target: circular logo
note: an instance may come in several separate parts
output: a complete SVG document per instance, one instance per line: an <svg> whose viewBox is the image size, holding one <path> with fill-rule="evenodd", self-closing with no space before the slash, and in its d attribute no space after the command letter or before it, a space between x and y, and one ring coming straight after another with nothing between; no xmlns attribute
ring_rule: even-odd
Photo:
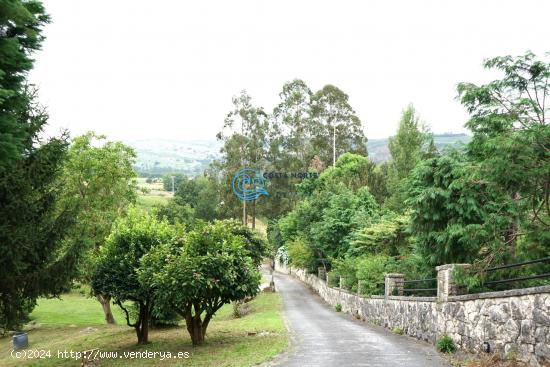
<svg viewBox="0 0 550 367"><path fill-rule="evenodd" d="M270 196L266 189L267 183L268 182L263 176L260 171L248 168L244 168L235 173L232 180L232 188L234 193L240 200L247 201L252 201L256 200L263 195L266 196Z"/></svg>

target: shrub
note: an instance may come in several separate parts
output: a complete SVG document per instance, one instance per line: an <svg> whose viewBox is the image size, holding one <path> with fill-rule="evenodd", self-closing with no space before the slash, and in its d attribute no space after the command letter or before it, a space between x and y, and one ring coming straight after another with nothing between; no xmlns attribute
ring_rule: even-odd
<svg viewBox="0 0 550 367"><path fill-rule="evenodd" d="M446 335L445 335L437 341L437 348L440 352L445 353L453 353L456 351L456 347L453 340L450 336Z"/></svg>
<svg viewBox="0 0 550 367"><path fill-rule="evenodd" d="M357 265L358 259L356 258L349 257L342 259L336 259L332 260L331 281L329 285L334 286L339 286L339 278L342 277L344 278L343 288L354 292L357 291Z"/></svg>
<svg viewBox="0 0 550 367"><path fill-rule="evenodd" d="M404 333L403 329L398 327L394 327L392 330L392 332L399 335L403 335Z"/></svg>
<svg viewBox="0 0 550 367"><path fill-rule="evenodd" d="M341 303L340 305L339 303L335 305L335 308L336 312L341 312L342 310L342 308Z"/></svg>
<svg viewBox="0 0 550 367"><path fill-rule="evenodd" d="M314 260L314 256L313 252L307 242L302 238L298 238L288 244L288 255L291 266L308 269L311 268Z"/></svg>
<svg viewBox="0 0 550 367"><path fill-rule="evenodd" d="M357 279L362 281L361 292L362 295L371 295L380 293L380 287L376 284L384 281L384 273L393 265L393 261L390 257L383 255L371 255L360 258L357 263Z"/></svg>

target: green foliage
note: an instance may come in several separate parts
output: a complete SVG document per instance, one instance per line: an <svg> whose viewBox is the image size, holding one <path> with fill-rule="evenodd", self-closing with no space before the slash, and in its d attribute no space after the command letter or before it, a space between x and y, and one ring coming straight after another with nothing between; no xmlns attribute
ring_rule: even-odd
<svg viewBox="0 0 550 367"><path fill-rule="evenodd" d="M148 329L156 300L156 289L155 284L145 281L138 276L142 258L149 252L162 245L174 241L176 231L166 222L158 222L154 215L147 213L136 208L130 208L126 217L119 218L115 224L113 230L99 254L91 281L92 288L95 293L111 297L118 306L124 311L127 325L135 328L139 344L148 343ZM134 320L129 309L124 303L129 301L133 302L136 309Z"/></svg>
<svg viewBox="0 0 550 367"><path fill-rule="evenodd" d="M147 285L146 289L154 289L157 302L172 308L186 320L187 329L194 344L202 344L211 318L224 304L257 294L261 277L246 247L246 239L227 230L228 222L217 221L211 224L199 225L179 241L157 247L142 259L138 280Z"/></svg>
<svg viewBox="0 0 550 367"><path fill-rule="evenodd" d="M192 226L195 221L195 211L189 204L185 203L178 197L174 197L165 204L158 204L154 206L155 213L160 220L166 220L172 224L182 224L188 226Z"/></svg>
<svg viewBox="0 0 550 367"><path fill-rule="evenodd" d="M345 289L350 290L353 292L357 292L357 258L349 257L343 258L336 258L331 261L331 269L329 278L330 286L341 286ZM340 284L340 277L344 278L343 279L343 284Z"/></svg>
<svg viewBox="0 0 550 367"><path fill-rule="evenodd" d="M164 174L162 177L163 187L165 191L169 191L170 192L174 190L178 190L178 189L180 185L183 181L187 180L187 178L184 174L178 173L167 173L169 174Z"/></svg>
<svg viewBox="0 0 550 367"><path fill-rule="evenodd" d="M416 249L429 266L458 262L470 263L482 255L502 247L502 237L494 235L503 232L510 223L507 214L512 210L506 203L499 191L494 189L492 183L480 177L476 164L467 160L463 155L456 153L425 161L416 168L409 179L407 204L411 206L411 230L416 239ZM496 257L506 255L495 253Z"/></svg>
<svg viewBox="0 0 550 367"><path fill-rule="evenodd" d="M372 295L381 294L381 287L378 283L384 283L384 274L392 271L395 264L393 259L384 255L371 255L369 256L365 256L357 259L357 271L356 276L358 281L361 281L361 295Z"/></svg>
<svg viewBox="0 0 550 367"><path fill-rule="evenodd" d="M360 119L358 118L350 104L348 95L338 88L332 85L325 85L322 89L313 94L311 98L311 107L312 129L315 133L311 140L311 144L314 145L316 155L325 167L327 167L333 164L333 150L334 134L336 137L335 145L336 147L336 160L343 154L349 152L365 156L367 155L366 145L367 141L363 131Z"/></svg>
<svg viewBox="0 0 550 367"><path fill-rule="evenodd" d="M423 128L413 106L409 105L403 112L396 136L389 138L388 146L392 159L388 166L388 190L391 196L386 202L386 205L393 210L399 212L403 211L403 205L404 195L401 189L404 180L422 158L423 152L423 147L427 140L427 134L423 132Z"/></svg>
<svg viewBox="0 0 550 367"><path fill-rule="evenodd" d="M279 222L275 219L269 219L267 227L267 234L268 242L270 247L270 251L274 254L276 253L278 249L284 245L284 243L281 231L279 227Z"/></svg>
<svg viewBox="0 0 550 367"><path fill-rule="evenodd" d="M210 221L218 218L217 206L219 201L218 198L218 184L214 179L203 176L199 176L191 179L183 178L177 188L174 199L177 200L179 205L188 205L193 209L195 218Z"/></svg>
<svg viewBox="0 0 550 367"><path fill-rule="evenodd" d="M548 235L550 227L550 154L550 143L549 104L550 86L547 81L550 76L550 62L547 54L545 59L539 59L531 51L517 57L505 56L485 60L484 67L500 73L502 77L487 84L479 86L469 83L461 83L458 87L461 103L470 111L471 117L466 126L473 131L474 135L468 147L468 155L479 164L480 176L494 183L493 190L502 192L508 205L515 207L515 212L506 214L510 220L509 226L504 233L497 233L503 236L508 248L503 250L510 253L512 257L516 256L521 232L530 243L548 244ZM537 253L540 258L550 251L548 246L531 246L532 254Z"/></svg>
<svg viewBox="0 0 550 367"><path fill-rule="evenodd" d="M337 312L341 312L342 310L342 305L338 303L338 304L335 305L335 311Z"/></svg>
<svg viewBox="0 0 550 367"><path fill-rule="evenodd" d="M27 85L27 76L33 65L32 53L39 49L43 39L42 28L49 20L40 1L1 0L0 37L0 251L2 255L0 259L0 329L14 329L20 326L34 306L37 298L41 296L56 296L66 289L75 274L81 253L79 244L64 246L62 240L74 223L75 206L59 212L60 189L56 184L68 145L67 135L41 141L40 136L48 119L47 113L37 102L37 92Z"/></svg>
<svg viewBox="0 0 550 367"><path fill-rule="evenodd" d="M442 336L437 342L437 347L440 352L445 353L453 353L456 351L456 347L453 340L450 336L446 335Z"/></svg>
<svg viewBox="0 0 550 367"><path fill-rule="evenodd" d="M333 258L344 255L347 251L353 230L363 226L378 211L379 207L375 199L367 187L361 184L365 179L356 179L358 174L368 172L368 162L366 158L351 154L344 154L338 161L336 167L327 169L316 181L307 180L302 183L299 188L304 198L296 205L295 209L279 220L278 224L284 244L299 236L306 240L317 258L329 257ZM344 183L355 189L355 191L348 187Z"/></svg>
<svg viewBox="0 0 550 367"><path fill-rule="evenodd" d="M33 53L41 48L41 44L43 40L42 27L50 21L40 1L0 0L0 7L1 11L0 24L1 35L0 39L0 177L4 175L10 168L14 164L21 159L23 155L29 148L30 141L34 141L47 117L44 111L36 105L35 93L29 89L26 82L27 74L33 67ZM31 114L32 110L40 110L38 117Z"/></svg>
<svg viewBox="0 0 550 367"><path fill-rule="evenodd" d="M293 241L286 244L287 249L288 253L289 263L294 267L303 268L313 270L315 265L314 261L315 259L314 254L307 242L302 238L298 237Z"/></svg>
<svg viewBox="0 0 550 367"><path fill-rule="evenodd" d="M388 212L379 218L374 219L363 228L358 229L354 234L350 249L348 253L354 256L359 256L365 254L374 254L381 253L392 256L402 255L408 252L409 248L409 238L408 227L410 223L410 216L406 214L400 215L392 212Z"/></svg>
<svg viewBox="0 0 550 367"><path fill-rule="evenodd" d="M86 243L87 257L95 256L111 230L112 224L120 214L124 212L128 205L136 201L136 174L132 167L135 162L135 153L131 148L119 142L106 141L105 136L97 135L91 131L73 140L63 166L62 174L57 183L62 189L59 207L60 211L73 207L78 207L78 213L75 217L76 224L64 241ZM81 270L83 279L89 281L91 269L89 261L82 264Z"/></svg>
<svg viewBox="0 0 550 367"><path fill-rule="evenodd" d="M223 222L227 231L234 235L242 238L243 240L244 248L248 251L248 255L251 259L254 266L256 267L260 266L265 256L268 256L268 249L266 241L255 231L248 227L241 224L235 220L225 220Z"/></svg>
<svg viewBox="0 0 550 367"><path fill-rule="evenodd" d="M393 333L398 335L402 335L404 334L404 330L402 328L398 327L394 327L392 330Z"/></svg>

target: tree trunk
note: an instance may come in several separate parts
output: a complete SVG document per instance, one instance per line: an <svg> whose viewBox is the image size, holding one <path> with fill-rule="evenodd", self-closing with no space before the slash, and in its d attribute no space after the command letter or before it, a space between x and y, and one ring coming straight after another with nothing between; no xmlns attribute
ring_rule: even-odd
<svg viewBox="0 0 550 367"><path fill-rule="evenodd" d="M144 305L145 304L140 303L139 308L140 308L139 313L139 319L135 327L136 332L138 340L138 344L142 345L148 343L149 319L149 313L148 306Z"/></svg>
<svg viewBox="0 0 550 367"><path fill-rule="evenodd" d="M514 222L510 224L510 225L505 232L504 237L505 243L509 245L510 253L512 259L516 259L517 251L517 243L518 227L518 223L517 219L514 219ZM515 192L515 193L511 195L513 200L516 202L520 200L521 196L519 192Z"/></svg>
<svg viewBox="0 0 550 367"><path fill-rule="evenodd" d="M245 226L247 226L247 216L246 205L246 201L244 200L242 201L243 205L243 215L242 224Z"/></svg>
<svg viewBox="0 0 550 367"><path fill-rule="evenodd" d="M256 200L253 201L252 216L252 229L255 229L256 219Z"/></svg>
<svg viewBox="0 0 550 367"><path fill-rule="evenodd" d="M191 317L186 320L187 328L194 346L200 345L204 342L205 330L203 332L203 327L202 320L198 317Z"/></svg>
<svg viewBox="0 0 550 367"><path fill-rule="evenodd" d="M101 295L97 295L97 299L100 303L102 306L105 317L105 320L107 324L116 324L116 322L112 313L110 303L110 297L105 296Z"/></svg>

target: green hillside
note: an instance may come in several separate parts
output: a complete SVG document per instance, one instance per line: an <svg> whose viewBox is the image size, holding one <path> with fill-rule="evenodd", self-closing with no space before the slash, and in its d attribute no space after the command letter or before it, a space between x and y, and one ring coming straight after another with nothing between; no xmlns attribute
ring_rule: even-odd
<svg viewBox="0 0 550 367"><path fill-rule="evenodd" d="M384 138L382 139L369 139L367 144L369 156L369 158L376 162L382 162L390 160L390 155L388 147L388 138ZM463 144L467 144L471 137L465 134L454 134L450 133L448 134L442 134L434 135L434 139L437 149L441 151L448 147L458 147Z"/></svg>

